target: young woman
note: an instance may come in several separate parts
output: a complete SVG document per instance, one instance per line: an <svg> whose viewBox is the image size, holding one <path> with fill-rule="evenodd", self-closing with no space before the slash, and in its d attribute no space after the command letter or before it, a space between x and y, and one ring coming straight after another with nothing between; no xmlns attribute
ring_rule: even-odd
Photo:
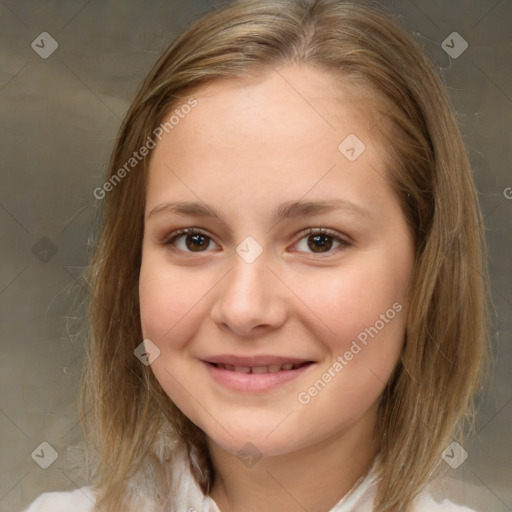
<svg viewBox="0 0 512 512"><path fill-rule="evenodd" d="M104 511L336 512L461 511L470 509L438 497L444 456L463 458L462 434L472 416L473 397L481 383L488 342L488 281L482 219L465 149L448 96L432 65L406 31L377 9L336 0L239 1L199 19L172 43L146 77L121 127L105 184L95 191L105 209L90 272L91 285L89 349L83 383L82 412L94 470L90 486L66 493L44 493L28 511Z"/></svg>

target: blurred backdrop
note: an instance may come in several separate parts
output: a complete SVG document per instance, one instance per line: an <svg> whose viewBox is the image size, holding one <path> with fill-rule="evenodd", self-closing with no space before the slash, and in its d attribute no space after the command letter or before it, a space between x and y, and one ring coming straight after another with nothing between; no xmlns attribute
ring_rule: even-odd
<svg viewBox="0 0 512 512"><path fill-rule="evenodd" d="M0 94L2 167L0 201L1 258L0 275L1 356L0 361L0 512L13 512L24 507L43 491L72 489L84 483L73 470L82 461L80 426L75 402L83 350L78 333L83 321L81 273L88 263L87 241L93 231L97 201L92 194L95 187L100 187L117 131L140 81L174 36L200 15L222 5L212 0L125 1L121 0L76 0L60 1L0 0ZM381 3L396 13L432 57L448 87L470 152L486 225L491 257L492 290L497 318L493 343L495 361L493 379L480 397L477 432L465 447L470 456L450 474L463 482L456 501L486 512L512 511L512 359L511 336L512 314L512 179L510 149L512 145L512 2L508 0L386 0Z"/></svg>

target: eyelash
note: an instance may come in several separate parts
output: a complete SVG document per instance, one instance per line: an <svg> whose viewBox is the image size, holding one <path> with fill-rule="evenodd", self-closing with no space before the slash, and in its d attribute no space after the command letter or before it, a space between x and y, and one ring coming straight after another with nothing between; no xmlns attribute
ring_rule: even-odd
<svg viewBox="0 0 512 512"><path fill-rule="evenodd" d="M331 249L324 253L321 252L317 253L311 252L308 254L317 254L320 258L323 255L328 255L339 249L348 247L352 245L348 240L339 236L337 232L327 228L309 228L300 233L300 237L296 243L300 242L303 239L313 235L326 235L335 241L340 243L340 246L333 249ZM206 237L211 240L214 240L205 232L198 228L185 228L176 231L170 234L162 244L166 246L171 246L173 250L187 253L188 254L198 254L209 251L184 251L175 247L174 244L181 236L198 234Z"/></svg>

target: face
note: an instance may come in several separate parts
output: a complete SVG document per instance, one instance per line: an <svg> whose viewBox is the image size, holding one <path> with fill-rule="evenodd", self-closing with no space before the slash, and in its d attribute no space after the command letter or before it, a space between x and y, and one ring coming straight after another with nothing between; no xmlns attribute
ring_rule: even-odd
<svg viewBox="0 0 512 512"><path fill-rule="evenodd" d="M264 455L286 454L319 442L357 425L375 406L398 360L404 340L407 289L414 258L413 241L398 202L386 179L385 150L371 132L376 120L360 108L362 104L345 84L340 92L340 80L310 67L286 66L257 79L215 82L193 93L198 103L152 150L146 202L142 265L140 271L140 309L143 335L161 351L150 367L172 401L219 446L234 453L250 442Z"/></svg>

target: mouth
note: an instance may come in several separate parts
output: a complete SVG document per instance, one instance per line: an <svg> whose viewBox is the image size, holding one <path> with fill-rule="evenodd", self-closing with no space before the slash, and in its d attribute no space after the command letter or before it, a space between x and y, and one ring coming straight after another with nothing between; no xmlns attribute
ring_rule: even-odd
<svg viewBox="0 0 512 512"><path fill-rule="evenodd" d="M298 378L317 362L311 360L273 356L265 356L243 357L224 355L201 360L212 378L221 385L235 391L252 392L261 392L268 391Z"/></svg>
<svg viewBox="0 0 512 512"><path fill-rule="evenodd" d="M309 361L301 363L293 363L275 364L263 366L247 366L243 365L237 366L231 364L217 363L212 363L207 361L207 363L217 368L234 372L246 374L257 374L274 373L282 371L286 371L295 370L304 366L313 364L313 361Z"/></svg>

